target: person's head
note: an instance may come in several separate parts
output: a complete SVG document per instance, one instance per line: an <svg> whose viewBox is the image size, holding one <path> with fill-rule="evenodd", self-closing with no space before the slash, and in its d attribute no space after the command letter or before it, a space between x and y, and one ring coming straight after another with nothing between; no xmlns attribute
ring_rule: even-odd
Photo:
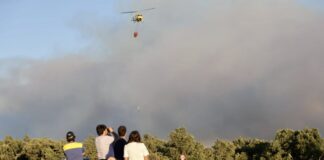
<svg viewBox="0 0 324 160"><path fill-rule="evenodd" d="M107 129L106 125L102 124L98 124L100 125L97 125L96 129L98 136L103 135L106 131L107 133Z"/></svg>
<svg viewBox="0 0 324 160"><path fill-rule="evenodd" d="M181 154L183 155L180 155L180 160L186 160L186 159L185 155Z"/></svg>
<svg viewBox="0 0 324 160"><path fill-rule="evenodd" d="M122 137L123 136L125 136L126 132L126 127L124 126L119 126L118 131L118 135Z"/></svg>
<svg viewBox="0 0 324 160"><path fill-rule="evenodd" d="M72 131L68 131L70 132L67 132L66 137L67 142L74 142L76 137L74 133Z"/></svg>
<svg viewBox="0 0 324 160"><path fill-rule="evenodd" d="M135 130L136 131L132 131L129 136L128 143L133 142L141 142L141 138L139 132Z"/></svg>

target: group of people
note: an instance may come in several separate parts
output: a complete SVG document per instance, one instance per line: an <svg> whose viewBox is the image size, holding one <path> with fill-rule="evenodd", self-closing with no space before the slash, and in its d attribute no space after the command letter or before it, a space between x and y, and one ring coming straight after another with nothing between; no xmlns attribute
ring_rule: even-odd
<svg viewBox="0 0 324 160"><path fill-rule="evenodd" d="M114 132L112 128L107 126L103 124L99 124L96 128L97 135L98 135L95 139L95 144L97 152L97 156L99 160L148 160L149 153L144 143L141 142L141 137L139 132L135 130L130 133L127 141L126 138L126 126L118 126L118 134ZM84 150L83 144L75 141L76 136L72 131L68 131L66 135L66 139L68 143L63 146L64 153L67 160L83 160Z"/></svg>

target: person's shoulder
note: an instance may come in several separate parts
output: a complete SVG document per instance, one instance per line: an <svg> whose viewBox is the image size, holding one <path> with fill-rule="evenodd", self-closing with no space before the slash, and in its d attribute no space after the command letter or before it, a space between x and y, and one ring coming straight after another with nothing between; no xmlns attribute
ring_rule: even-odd
<svg viewBox="0 0 324 160"><path fill-rule="evenodd" d="M71 149L82 148L83 146L83 144L79 142L71 142L73 143L68 143L63 146L63 150L67 150Z"/></svg>
<svg viewBox="0 0 324 160"><path fill-rule="evenodd" d="M116 143L127 143L125 139L124 138L120 138L116 140Z"/></svg>
<svg viewBox="0 0 324 160"><path fill-rule="evenodd" d="M94 139L102 140L100 139L111 139L112 137L107 135L101 135L103 136L98 136Z"/></svg>
<svg viewBox="0 0 324 160"><path fill-rule="evenodd" d="M84 144L80 142L74 142L72 143L71 144L71 145L80 146L82 146Z"/></svg>
<svg viewBox="0 0 324 160"><path fill-rule="evenodd" d="M107 138L105 139L114 140L114 137L112 136L107 136L109 135L105 136Z"/></svg>
<svg viewBox="0 0 324 160"><path fill-rule="evenodd" d="M96 138L95 136L95 141L99 141L103 138L100 138L103 136L97 136Z"/></svg>
<svg viewBox="0 0 324 160"><path fill-rule="evenodd" d="M125 147L126 146L130 146L134 145L134 142L129 142L131 143L126 143Z"/></svg>
<svg viewBox="0 0 324 160"><path fill-rule="evenodd" d="M64 144L66 145L79 145L83 143L80 142L71 142L69 143Z"/></svg>
<svg viewBox="0 0 324 160"><path fill-rule="evenodd" d="M79 146L81 149L83 147L83 143L79 142L75 142L76 146Z"/></svg>
<svg viewBox="0 0 324 160"><path fill-rule="evenodd" d="M132 143L127 143L127 145L132 146L139 148L146 147L144 143L140 142L130 142Z"/></svg>
<svg viewBox="0 0 324 160"><path fill-rule="evenodd" d="M139 143L139 146L143 148L146 148L146 145L143 143Z"/></svg>
<svg viewBox="0 0 324 160"><path fill-rule="evenodd" d="M138 143L142 146L145 146L145 144L141 142L142 143Z"/></svg>
<svg viewBox="0 0 324 160"><path fill-rule="evenodd" d="M111 136L101 136L100 139L100 141L106 141L113 142L114 140L115 139Z"/></svg>

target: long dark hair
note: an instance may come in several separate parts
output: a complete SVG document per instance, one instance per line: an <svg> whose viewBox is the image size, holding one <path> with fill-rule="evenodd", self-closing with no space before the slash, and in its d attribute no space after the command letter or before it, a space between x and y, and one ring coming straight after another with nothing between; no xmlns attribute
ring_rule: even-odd
<svg viewBox="0 0 324 160"><path fill-rule="evenodd" d="M141 142L141 137L138 131L136 130L134 131L132 131L129 136L128 143L135 142Z"/></svg>

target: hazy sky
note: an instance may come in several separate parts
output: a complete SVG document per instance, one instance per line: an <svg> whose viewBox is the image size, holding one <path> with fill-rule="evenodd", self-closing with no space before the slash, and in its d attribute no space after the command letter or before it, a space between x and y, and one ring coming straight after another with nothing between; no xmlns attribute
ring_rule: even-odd
<svg viewBox="0 0 324 160"><path fill-rule="evenodd" d="M61 0L47 1L0 0L0 138L9 135L20 137L26 134L43 137L62 138L69 129L75 131L81 138L95 133L95 127L99 122L116 127L123 124L131 129L137 129L144 133L149 133L165 138L170 131L178 127L185 127L197 137L205 142L223 138L246 136L272 139L276 130L282 128L301 129L307 127L316 127L323 133L324 95L324 31L324 5L322 1L314 0L208 0L204 1L186 0L171 1L153 0L140 0L135 2L128 0L65 1ZM144 12L144 23L137 25L130 21L132 15L123 15L118 12L130 10L150 8L156 6L155 10ZM139 31L139 37L135 39L131 36L134 31Z"/></svg>

